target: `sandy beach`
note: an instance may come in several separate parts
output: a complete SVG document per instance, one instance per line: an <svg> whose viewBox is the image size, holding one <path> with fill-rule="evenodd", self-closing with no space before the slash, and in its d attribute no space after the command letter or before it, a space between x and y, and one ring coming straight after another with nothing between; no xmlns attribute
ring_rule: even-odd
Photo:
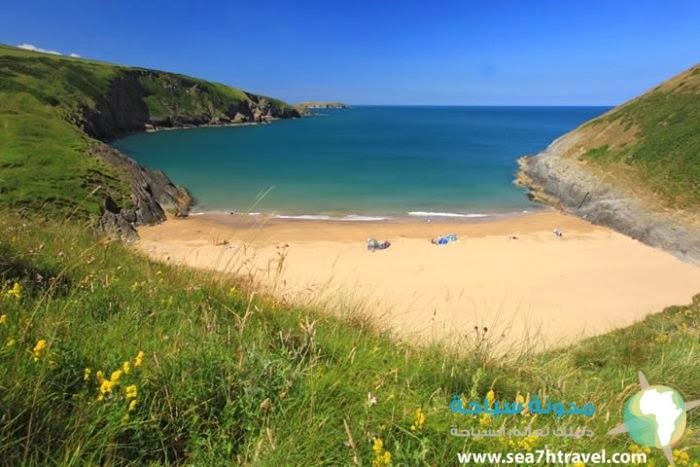
<svg viewBox="0 0 700 467"><path fill-rule="evenodd" d="M314 304L339 313L364 312L373 317L379 326L408 339L488 340L489 345L501 348L526 345L536 347L557 345L634 323L670 305L687 303L700 289L700 269L670 255L603 227L552 210L492 220L459 223L438 221L346 222L261 219L253 216L205 215L169 220L163 224L141 228L137 248L159 260L237 274L252 278L268 291L293 303ZM389 249L372 253L366 249L367 237L392 241ZM440 246L429 243L433 236L456 233L459 241ZM562 230L563 238L555 237L553 229Z"/></svg>

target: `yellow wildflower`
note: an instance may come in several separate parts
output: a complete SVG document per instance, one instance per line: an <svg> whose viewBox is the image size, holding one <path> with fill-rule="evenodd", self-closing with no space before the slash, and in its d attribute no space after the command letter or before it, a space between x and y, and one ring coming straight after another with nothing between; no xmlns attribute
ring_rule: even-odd
<svg viewBox="0 0 700 467"><path fill-rule="evenodd" d="M375 454L379 454L383 452L383 442L381 438L377 437L374 440L372 449Z"/></svg>
<svg viewBox="0 0 700 467"><path fill-rule="evenodd" d="M38 361L45 355L46 351L47 343L45 339L40 339L36 344L34 348L33 349L33 358L36 363Z"/></svg>
<svg viewBox="0 0 700 467"><path fill-rule="evenodd" d="M673 450L673 457L675 465L681 466L688 465L690 460L689 454L685 451L680 450L676 449L678 450Z"/></svg>
<svg viewBox="0 0 700 467"><path fill-rule="evenodd" d="M0 314L0 325L4 325L5 324L7 319L7 315L6 314L2 314L1 316Z"/></svg>
<svg viewBox="0 0 700 467"><path fill-rule="evenodd" d="M105 394L111 393L113 386L114 388L114 382L113 384L110 380L104 379L103 379L101 384L100 387L100 393L103 395L107 395Z"/></svg>
<svg viewBox="0 0 700 467"><path fill-rule="evenodd" d="M129 374L131 370L131 365L129 361L125 361L124 363L123 361L122 369L124 373L125 374Z"/></svg>
<svg viewBox="0 0 700 467"><path fill-rule="evenodd" d="M129 421L129 416L130 415L126 414L122 417L122 420L121 418L122 423L125 423Z"/></svg>
<svg viewBox="0 0 700 467"><path fill-rule="evenodd" d="M534 445L538 438L534 436L528 436L518 441L517 444L518 448L528 451L531 451Z"/></svg>
<svg viewBox="0 0 700 467"><path fill-rule="evenodd" d="M495 399L495 394L493 390L489 390L486 395L486 399L488 400L489 406Z"/></svg>
<svg viewBox="0 0 700 467"><path fill-rule="evenodd" d="M647 455L651 453L651 448L646 446L640 446L635 444L631 444L629 448L628 447L629 452L634 453L643 453L647 454Z"/></svg>
<svg viewBox="0 0 700 467"><path fill-rule="evenodd" d="M231 287L229 291L230 296L235 294L237 290L236 287Z"/></svg>
<svg viewBox="0 0 700 467"><path fill-rule="evenodd" d="M142 364L145 354L143 351L139 351L135 359L134 363L134 367L140 367Z"/></svg>
<svg viewBox="0 0 700 467"><path fill-rule="evenodd" d="M487 413L483 413L480 418L479 423L481 427L485 427L489 425L491 421L491 415Z"/></svg>
<svg viewBox="0 0 700 467"><path fill-rule="evenodd" d="M375 437L373 444L372 449L374 453L374 458L372 462L372 467L383 467L390 466L392 457L390 452L384 449L383 442L380 437Z"/></svg>
<svg viewBox="0 0 700 467"><path fill-rule="evenodd" d="M83 379L86 383L90 378L91 374L91 369L87 367L84 370Z"/></svg>
<svg viewBox="0 0 700 467"><path fill-rule="evenodd" d="M422 408L418 408L415 413L415 421L411 428L412 431L417 431L421 430L425 422L426 418Z"/></svg>
<svg viewBox="0 0 700 467"><path fill-rule="evenodd" d="M101 384L104 379L104 375L102 371L103 370L98 370L95 375L97 381Z"/></svg>
<svg viewBox="0 0 700 467"><path fill-rule="evenodd" d="M586 467L585 463L581 462L575 462L577 463L573 464L573 467Z"/></svg>
<svg viewBox="0 0 700 467"><path fill-rule="evenodd" d="M111 374L110 379L110 381L116 385L117 384L118 384L122 374L123 373L122 370L116 370Z"/></svg>
<svg viewBox="0 0 700 467"><path fill-rule="evenodd" d="M14 346L16 342L15 339L11 338L7 340L6 347L9 348L10 348Z"/></svg>
<svg viewBox="0 0 700 467"><path fill-rule="evenodd" d="M128 411L130 411L130 412L135 410L137 403L137 402L135 399L131 401L128 406Z"/></svg>
<svg viewBox="0 0 700 467"><path fill-rule="evenodd" d="M519 403L524 405L525 404L525 400L523 396L520 394L518 394L515 400L516 404Z"/></svg>
<svg viewBox="0 0 700 467"><path fill-rule="evenodd" d="M16 281L11 289L5 292L5 296L7 297L14 298L19 300L21 298L22 290L21 285L17 282Z"/></svg>
<svg viewBox="0 0 700 467"><path fill-rule="evenodd" d="M137 389L136 385L130 385L125 388L126 394L126 398L129 399L135 399L137 396Z"/></svg>

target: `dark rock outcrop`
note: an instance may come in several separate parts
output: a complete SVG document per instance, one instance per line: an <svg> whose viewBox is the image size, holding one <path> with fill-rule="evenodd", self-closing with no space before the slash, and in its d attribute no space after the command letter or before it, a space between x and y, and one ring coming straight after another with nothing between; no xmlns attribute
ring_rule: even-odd
<svg viewBox="0 0 700 467"><path fill-rule="evenodd" d="M529 194L531 198L551 205L597 224L604 225L649 245L661 248L688 262L700 264L700 233L674 214L667 212L657 212L644 205L642 200L621 188L603 180L588 170L573 158L564 156L580 143L581 135L574 131L556 140L543 152L534 156L522 158L517 183L529 189Z"/></svg>
<svg viewBox="0 0 700 467"><path fill-rule="evenodd" d="M146 105L143 100L146 93L139 80L139 72L124 72L117 78L112 81L108 91L97 99L94 107L84 107L83 112L83 129L90 136L101 141L109 141L144 130L146 125L152 122Z"/></svg>
<svg viewBox="0 0 700 467"><path fill-rule="evenodd" d="M104 144L98 144L93 147L90 152L104 162L115 169L120 175L122 180L130 185L133 209L121 209L111 198L107 198L103 204L101 226L103 230L109 230L104 227L116 226L119 237L124 230L122 220L131 225L160 223L166 219L166 213L179 217L185 217L194 201L186 189L176 185L161 171L146 169L135 161L116 150ZM122 219L114 220L115 215Z"/></svg>
<svg viewBox="0 0 700 467"><path fill-rule="evenodd" d="M103 201L100 218L98 222L98 230L108 236L128 243L138 239L138 234L134 226L136 218L135 215L127 214L118 206L110 196L106 196Z"/></svg>

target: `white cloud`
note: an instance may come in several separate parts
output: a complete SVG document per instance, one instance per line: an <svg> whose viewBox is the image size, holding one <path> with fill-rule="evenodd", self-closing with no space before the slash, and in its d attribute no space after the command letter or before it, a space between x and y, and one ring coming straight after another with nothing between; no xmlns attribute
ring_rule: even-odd
<svg viewBox="0 0 700 467"><path fill-rule="evenodd" d="M44 53L55 55L64 55L57 51L52 50L48 50L37 47L32 44L23 43L16 46L21 49ZM71 53L67 56L74 58L81 58L81 56L75 53Z"/></svg>
<svg viewBox="0 0 700 467"><path fill-rule="evenodd" d="M39 52L56 55L62 55L61 53L56 51L43 49L27 43L22 43L17 46L18 48L33 51Z"/></svg>

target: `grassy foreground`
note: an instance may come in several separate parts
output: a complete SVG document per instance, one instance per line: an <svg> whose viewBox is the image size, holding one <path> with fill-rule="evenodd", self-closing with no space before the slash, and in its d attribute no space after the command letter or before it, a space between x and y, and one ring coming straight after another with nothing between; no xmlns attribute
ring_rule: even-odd
<svg viewBox="0 0 700 467"><path fill-rule="evenodd" d="M652 383L674 386L687 400L700 399L700 295L691 306L672 307L634 326L545 354L491 355L484 345L451 350L425 343L400 343L379 332L362 316L342 319L281 304L242 289L230 278L151 262L121 245L102 241L74 223L58 224L4 213L0 219L0 463L6 465L164 464L229 465L233 463L269 465L455 465L457 452L515 451L532 452L545 446L566 451L639 451L627 435L605 436L607 431L622 421L623 401L638 389L637 371L641 369ZM596 406L594 417L523 414L496 418L455 414L448 409L453 394L461 394L465 401L491 397L500 402L534 395ZM587 426L596 433L594 438L460 438L449 435L450 427L498 429L504 422L506 427ZM677 465L691 465L700 459L700 414L689 412L688 432L675 448ZM650 450L650 465L667 465L660 450Z"/></svg>

